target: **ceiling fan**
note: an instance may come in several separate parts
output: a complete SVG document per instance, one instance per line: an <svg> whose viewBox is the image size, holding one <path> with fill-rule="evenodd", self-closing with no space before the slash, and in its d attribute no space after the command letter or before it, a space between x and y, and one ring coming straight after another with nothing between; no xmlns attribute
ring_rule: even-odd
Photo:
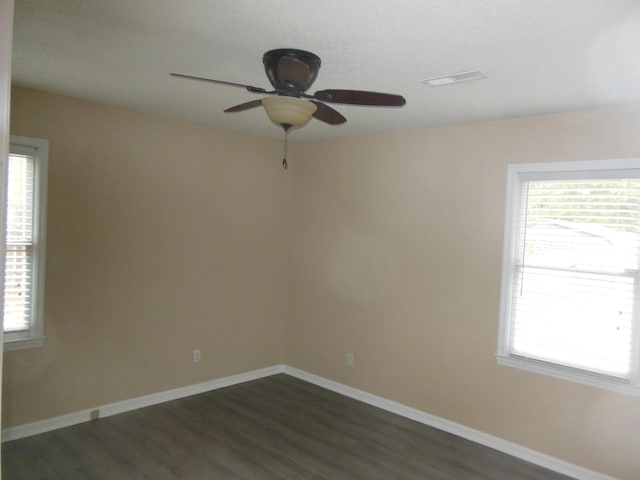
<svg viewBox="0 0 640 480"><path fill-rule="evenodd" d="M310 104L307 109L312 111L303 123L298 119L291 117L293 123L275 122L286 129L303 126L311 117L329 124L334 125L345 123L347 119L337 111L324 103L334 103L354 105L399 107L406 103L404 98L400 95L357 90L332 89L317 91L312 95L305 93L314 82L320 69L321 61L317 55L307 51L295 49L277 49L266 52L263 57L263 61L266 75L274 89L269 91L263 88L231 82L199 77L177 73L171 73L172 76L209 82L217 84L244 88L250 92L283 97L287 99L309 99L305 102ZM224 111L228 113L243 111L263 105L269 114L270 103L279 103L270 101L270 96L259 100L254 100L228 108ZM296 105L295 100L289 105Z"/></svg>
<svg viewBox="0 0 640 480"><path fill-rule="evenodd" d="M290 129L303 127L312 117L331 125L346 123L346 117L325 103L369 106L400 107L406 103L405 99L400 95L359 90L331 89L316 91L313 95L306 93L317 77L322 62L318 56L308 51L287 48L267 51L263 56L263 63L267 77L274 90L237 83L176 73L171 73L171 76L223 85L244 88L249 92L268 95L264 98L250 101L225 109L226 113L238 112L262 106L271 120L285 130L285 158L282 162L286 169L286 136Z"/></svg>

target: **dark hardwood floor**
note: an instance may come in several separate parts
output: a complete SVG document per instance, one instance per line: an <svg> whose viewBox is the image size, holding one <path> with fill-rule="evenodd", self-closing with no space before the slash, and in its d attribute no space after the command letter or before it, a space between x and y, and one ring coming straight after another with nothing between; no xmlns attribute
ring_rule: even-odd
<svg viewBox="0 0 640 480"><path fill-rule="evenodd" d="M3 480L145 479L154 480L177 479L280 479L375 480L450 479L461 480L492 479L559 480L568 478L501 453L285 375L277 375L266 378L6 443L2 447L2 476Z"/></svg>

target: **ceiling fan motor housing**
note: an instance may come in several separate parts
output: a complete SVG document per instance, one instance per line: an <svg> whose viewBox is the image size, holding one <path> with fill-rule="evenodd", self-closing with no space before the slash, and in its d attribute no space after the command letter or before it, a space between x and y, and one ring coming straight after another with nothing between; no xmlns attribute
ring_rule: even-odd
<svg viewBox="0 0 640 480"><path fill-rule="evenodd" d="M317 55L307 51L295 49L275 49L265 53L263 57L263 61L266 74L270 82L273 86L280 94L292 96L297 96L301 93L305 92L314 82L320 69L321 61Z"/></svg>

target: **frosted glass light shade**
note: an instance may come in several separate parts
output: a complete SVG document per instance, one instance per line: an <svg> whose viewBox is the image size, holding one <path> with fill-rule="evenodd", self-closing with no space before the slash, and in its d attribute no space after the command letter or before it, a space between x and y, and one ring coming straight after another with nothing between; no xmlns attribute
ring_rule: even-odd
<svg viewBox="0 0 640 480"><path fill-rule="evenodd" d="M310 119L317 108L315 104L309 101L296 98L276 95L268 97L262 98L262 104L271 121L282 127L290 126L293 128L299 128L305 125Z"/></svg>

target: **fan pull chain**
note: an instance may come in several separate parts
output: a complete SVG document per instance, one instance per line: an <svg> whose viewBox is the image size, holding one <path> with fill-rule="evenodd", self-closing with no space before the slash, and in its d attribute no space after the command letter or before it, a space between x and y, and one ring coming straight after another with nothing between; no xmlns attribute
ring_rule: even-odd
<svg viewBox="0 0 640 480"><path fill-rule="evenodd" d="M288 143L288 137L289 129L285 129L285 133L284 152L284 157L282 163L282 165L285 170L288 169L287 155Z"/></svg>

